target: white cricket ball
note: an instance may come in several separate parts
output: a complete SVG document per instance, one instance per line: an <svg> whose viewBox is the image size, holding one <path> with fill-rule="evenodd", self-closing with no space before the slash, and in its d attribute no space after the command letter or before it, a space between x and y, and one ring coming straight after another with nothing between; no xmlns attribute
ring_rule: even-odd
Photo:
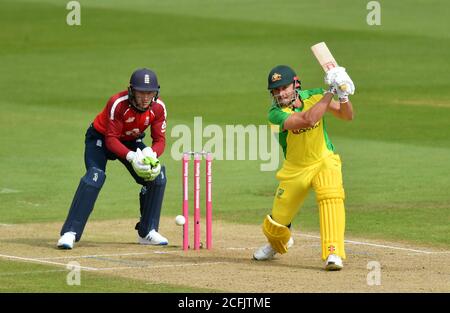
<svg viewBox="0 0 450 313"><path fill-rule="evenodd" d="M186 221L184 216L182 215L178 215L177 217L176 215L175 221L176 225L177 225L181 226L184 225Z"/></svg>

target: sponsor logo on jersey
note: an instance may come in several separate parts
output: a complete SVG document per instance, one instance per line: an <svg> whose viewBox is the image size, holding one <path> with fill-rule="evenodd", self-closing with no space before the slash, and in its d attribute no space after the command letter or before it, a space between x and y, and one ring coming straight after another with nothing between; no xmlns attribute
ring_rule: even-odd
<svg viewBox="0 0 450 313"><path fill-rule="evenodd" d="M140 134L140 130L138 128L134 128L134 129L125 132L125 135L129 136L133 136L136 137Z"/></svg>
<svg viewBox="0 0 450 313"><path fill-rule="evenodd" d="M147 126L149 125L150 117L148 116L146 116L145 120L144 125Z"/></svg>
<svg viewBox="0 0 450 313"><path fill-rule="evenodd" d="M125 123L132 123L135 119L135 117L133 116L131 117L129 117L126 121L125 119Z"/></svg>
<svg viewBox="0 0 450 313"><path fill-rule="evenodd" d="M320 121L318 122L312 127L304 128L293 130L292 131L293 134L299 134L309 131L318 127L319 127L320 123Z"/></svg>

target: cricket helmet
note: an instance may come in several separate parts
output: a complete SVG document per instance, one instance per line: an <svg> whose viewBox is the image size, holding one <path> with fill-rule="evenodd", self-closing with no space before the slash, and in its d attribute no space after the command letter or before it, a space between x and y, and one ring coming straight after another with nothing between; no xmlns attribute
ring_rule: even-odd
<svg viewBox="0 0 450 313"><path fill-rule="evenodd" d="M278 65L271 70L268 76L268 90L272 90L276 88L294 83L296 89L301 89L301 83L293 69L291 67L284 65Z"/></svg>
<svg viewBox="0 0 450 313"><path fill-rule="evenodd" d="M130 84L128 88L129 101L138 111L144 111L137 106L135 99L134 91L142 91L147 92L156 91L156 96L151 100L155 102L159 95L160 87L157 78L156 74L152 71L146 68L142 68L134 71L130 78Z"/></svg>

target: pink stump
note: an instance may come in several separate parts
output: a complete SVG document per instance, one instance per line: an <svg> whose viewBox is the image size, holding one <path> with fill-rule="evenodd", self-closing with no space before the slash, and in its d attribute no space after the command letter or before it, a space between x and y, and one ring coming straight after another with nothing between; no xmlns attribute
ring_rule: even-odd
<svg viewBox="0 0 450 313"><path fill-rule="evenodd" d="M189 214L188 193L189 195L188 182L189 164L190 156L188 153L184 153L183 156L182 171L183 181L182 193L183 191L183 215L185 219L185 223L183 226L183 250L188 250L189 248L189 237L188 228Z"/></svg>
<svg viewBox="0 0 450 313"><path fill-rule="evenodd" d="M194 250L200 249L200 168L201 154L195 153L194 158Z"/></svg>
<svg viewBox="0 0 450 313"><path fill-rule="evenodd" d="M206 192L206 245L207 249L212 249L212 154L207 152L206 157L206 188L205 186Z"/></svg>

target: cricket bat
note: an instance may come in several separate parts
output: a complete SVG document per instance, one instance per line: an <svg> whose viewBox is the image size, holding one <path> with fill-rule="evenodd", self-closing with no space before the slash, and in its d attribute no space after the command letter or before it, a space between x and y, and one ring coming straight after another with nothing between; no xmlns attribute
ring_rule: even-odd
<svg viewBox="0 0 450 313"><path fill-rule="evenodd" d="M311 49L313 53L325 72L328 72L329 70L338 66L338 64L325 43L326 42L321 42L312 46ZM347 85L343 85L339 86L339 88L344 91L347 89Z"/></svg>

